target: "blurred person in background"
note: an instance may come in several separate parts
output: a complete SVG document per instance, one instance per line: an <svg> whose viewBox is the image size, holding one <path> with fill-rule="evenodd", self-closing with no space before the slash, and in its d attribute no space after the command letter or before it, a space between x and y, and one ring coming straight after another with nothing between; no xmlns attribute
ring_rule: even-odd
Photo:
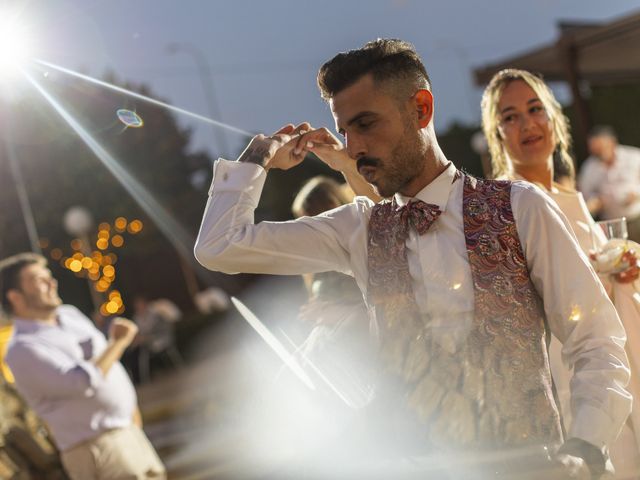
<svg viewBox="0 0 640 480"><path fill-rule="evenodd" d="M119 360L138 332L134 322L119 318L111 323L108 340L97 330L89 319L73 306L63 304L58 294L57 283L42 256L34 254L19 254L0 261L0 286L2 305L11 317L14 325L14 333L8 347L6 360L13 373L17 390L40 417L49 425L67 473L74 480L118 478L165 478L165 468L141 428L141 419L135 390Z"/></svg>
<svg viewBox="0 0 640 480"><path fill-rule="evenodd" d="M397 402L382 412L397 424L396 435L377 440L402 456L434 454L429 463L453 472L455 478L500 470L505 478L526 471L521 452L538 452L538 473L527 472L530 478L597 478L606 470L606 445L615 438L628 415L631 402L625 387L629 375L622 341L624 330L611 303L563 219L550 199L528 183L473 179L458 171L439 148L433 123L434 103L429 77L413 46L399 40L378 39L359 49L337 55L320 69L317 81L346 145L333 141L327 129L312 129L309 124L287 125L271 136L256 135L235 163L221 159L214 165L214 178L195 248L196 257L207 268L228 273L242 272L284 274L314 273L333 270L353 274L379 329L381 373L386 376L385 386L397 391ZM392 199L377 204L364 197L315 217L303 217L290 222L254 224L254 214L267 173L271 168L288 169L302 162L307 151L321 156L320 149L350 158L345 176L355 171L383 197ZM553 396L545 340L545 323L564 341L569 360L577 364L571 395L579 421L564 437ZM573 304L584 308L580 323L569 319Z"/></svg>
<svg viewBox="0 0 640 480"><path fill-rule="evenodd" d="M619 145L616 134L610 126L598 126L593 128L589 135L588 146L591 155L582 165L578 179L578 185L585 198L590 212L599 218L605 220L626 217L629 239L640 243L640 149L635 147Z"/></svg>
<svg viewBox="0 0 640 480"><path fill-rule="evenodd" d="M375 327L371 326L362 294L353 277L339 272L330 271L303 275L309 294L309 301L301 308L300 319L313 327L301 350L303 361L310 361L324 372L342 393L350 408L362 408L370 402L373 394L375 365L373 351L375 340ZM306 181L293 201L292 210L295 217L315 216L352 202L354 194L348 184L340 184L329 177L318 176Z"/></svg>
<svg viewBox="0 0 640 480"><path fill-rule="evenodd" d="M151 358L160 354L165 354L174 367L181 367L184 363L183 359L176 346L175 337L175 324L182 319L182 313L178 306L170 300L164 298L149 300L144 296L138 294L133 300L134 312L133 319L138 328L138 333L134 341L136 347L139 378L141 382L148 382L151 377Z"/></svg>
<svg viewBox="0 0 640 480"><path fill-rule="evenodd" d="M598 235L597 228L580 193L571 187L575 176L570 149L571 141L568 122L552 92L541 78L523 70L507 69L496 74L486 88L482 102L483 127L491 155L493 174L498 177L529 181L542 189L553 199L569 221L576 237L585 254L593 254L594 240L601 248L606 240ZM628 335L627 348L632 373L629 389L635 399L632 413L617 441L610 446L612 459L619 478L638 478L640 474L640 358L640 304L632 298L637 291L638 268L635 253L630 251L628 257L630 264L629 269L615 275L601 272L600 277L615 303ZM571 405L570 382L573 366L562 362L569 352L563 351L561 343L553 336L550 345L550 362L556 391L559 397L565 431L571 430L573 417ZM566 181L562 184L556 181L559 172ZM576 311L576 316L580 316L582 312ZM608 332L615 337L617 332Z"/></svg>

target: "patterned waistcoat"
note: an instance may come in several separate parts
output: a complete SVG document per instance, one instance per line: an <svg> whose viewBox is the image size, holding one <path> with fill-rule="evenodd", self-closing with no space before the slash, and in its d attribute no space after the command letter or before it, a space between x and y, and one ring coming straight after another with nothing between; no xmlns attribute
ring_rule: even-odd
<svg viewBox="0 0 640 480"><path fill-rule="evenodd" d="M368 305L375 314L381 334L381 355L387 372L402 389L410 412L419 418L421 431L430 443L442 447L478 449L561 443L562 437L559 415L553 396L546 344L545 317L541 299L532 284L511 207L511 183L507 181L479 180L465 175L463 201L464 232L474 288L475 313L466 326L447 332L442 325L434 326L419 313L413 295L407 295L406 286L396 290L389 284L385 294L369 295ZM369 265L372 261L372 223L390 208L390 202L375 206L370 223Z"/></svg>

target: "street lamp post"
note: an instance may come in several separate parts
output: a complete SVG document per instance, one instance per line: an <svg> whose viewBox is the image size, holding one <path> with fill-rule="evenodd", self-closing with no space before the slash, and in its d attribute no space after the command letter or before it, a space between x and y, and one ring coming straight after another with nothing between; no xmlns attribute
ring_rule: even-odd
<svg viewBox="0 0 640 480"><path fill-rule="evenodd" d="M65 229L70 235L80 239L82 246L82 253L86 256L91 256L89 233L93 225L93 219L91 214L85 207L79 206L73 206L66 211L64 215L63 221ZM95 290L90 279L87 278L88 285L94 310L94 312L98 312L103 300L99 292Z"/></svg>
<svg viewBox="0 0 640 480"><path fill-rule="evenodd" d="M211 69L208 61L202 50L190 43L171 43L166 46L166 51L170 54L181 52L191 55L195 62L198 70L198 76L200 80L208 110L209 115L215 120L222 121L222 116L217 98ZM214 133L218 142L218 156L224 156L229 153L226 137L223 131L219 128L214 127Z"/></svg>
<svg viewBox="0 0 640 480"><path fill-rule="evenodd" d="M42 254L39 242L39 238L33 213L16 154L13 140L12 121L4 121L4 142L12 178L16 189L22 215L30 242L31 250L35 253ZM5 120L10 119L7 105L3 111Z"/></svg>

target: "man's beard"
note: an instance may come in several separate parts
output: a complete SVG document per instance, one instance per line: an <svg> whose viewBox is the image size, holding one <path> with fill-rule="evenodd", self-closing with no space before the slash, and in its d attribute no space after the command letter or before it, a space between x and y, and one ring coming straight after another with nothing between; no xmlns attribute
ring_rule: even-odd
<svg viewBox="0 0 640 480"><path fill-rule="evenodd" d="M396 193L400 192L413 180L419 175L422 170L424 162L424 154L417 139L411 137L410 132L407 132L392 151L389 162L387 163L383 173L385 174L379 184L374 186L380 196L387 198L392 196Z"/></svg>
<svg viewBox="0 0 640 480"><path fill-rule="evenodd" d="M54 310L63 303L61 299L60 299L59 295L42 297L34 294L27 299L27 303L31 309L43 312L49 312Z"/></svg>

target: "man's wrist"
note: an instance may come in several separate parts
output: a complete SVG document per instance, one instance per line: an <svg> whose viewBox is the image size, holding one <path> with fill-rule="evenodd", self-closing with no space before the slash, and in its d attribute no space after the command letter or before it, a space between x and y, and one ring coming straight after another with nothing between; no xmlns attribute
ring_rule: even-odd
<svg viewBox="0 0 640 480"><path fill-rule="evenodd" d="M259 146L252 148L247 148L240 156L237 160L240 163L252 163L260 166L265 167L265 160L269 152L266 148Z"/></svg>
<svg viewBox="0 0 640 480"><path fill-rule="evenodd" d="M561 446L558 452L581 458L585 461L591 473L592 479L598 479L606 472L607 466L608 455L605 451L605 449L601 449L590 443L578 438L570 438Z"/></svg>

